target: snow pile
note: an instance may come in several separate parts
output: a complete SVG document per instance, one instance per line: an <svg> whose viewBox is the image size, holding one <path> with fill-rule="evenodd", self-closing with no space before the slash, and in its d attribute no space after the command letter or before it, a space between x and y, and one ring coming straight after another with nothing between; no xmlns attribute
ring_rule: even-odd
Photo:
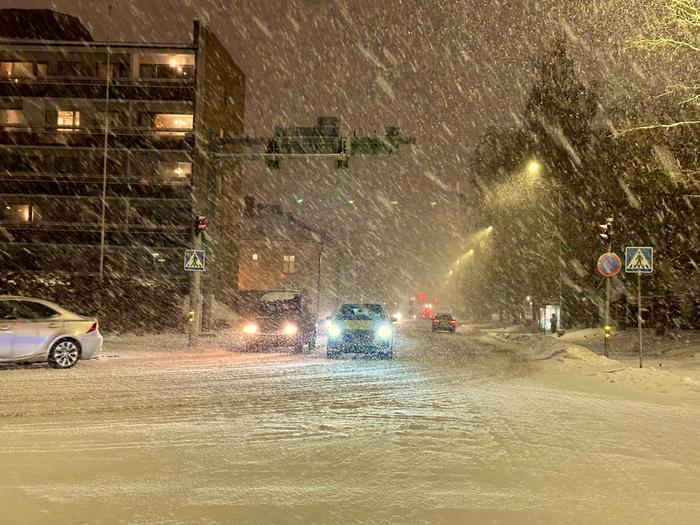
<svg viewBox="0 0 700 525"><path fill-rule="evenodd" d="M599 355L581 346L567 344L560 354L563 358L577 360L587 364L598 366L609 366L613 363L617 363L617 362L608 358Z"/></svg>
<svg viewBox="0 0 700 525"><path fill-rule="evenodd" d="M591 344L603 335L599 329L577 331L562 337L539 334L517 334L492 331L487 332L487 338L500 342L527 359L540 363L539 372L545 380L564 373L568 387L601 391L603 384L625 387L626 392L643 392L656 395L660 394L693 403L700 401L700 378L691 377L695 371L690 365L687 369L677 368L672 370L659 368L655 365L661 366L655 356L648 356L644 368L639 368L635 359L612 353L614 358L608 358L580 344L576 344L571 341Z"/></svg>

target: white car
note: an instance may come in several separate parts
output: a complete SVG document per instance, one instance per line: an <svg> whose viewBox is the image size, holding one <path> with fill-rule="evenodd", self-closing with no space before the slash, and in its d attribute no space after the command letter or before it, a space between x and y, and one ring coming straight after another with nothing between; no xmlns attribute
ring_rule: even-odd
<svg viewBox="0 0 700 525"><path fill-rule="evenodd" d="M100 333L97 319L78 315L48 301L18 296L0 296L0 363L16 362L47 362L51 367L64 369L74 366L79 359L88 359L97 357L102 349L103 339Z"/></svg>

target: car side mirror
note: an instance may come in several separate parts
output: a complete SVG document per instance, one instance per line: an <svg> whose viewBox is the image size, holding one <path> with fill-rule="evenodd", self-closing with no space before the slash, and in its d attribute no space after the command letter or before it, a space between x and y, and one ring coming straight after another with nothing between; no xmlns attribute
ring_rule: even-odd
<svg viewBox="0 0 700 525"><path fill-rule="evenodd" d="M399 320L395 317L391 317L390 320L393 323L397 322Z"/></svg>

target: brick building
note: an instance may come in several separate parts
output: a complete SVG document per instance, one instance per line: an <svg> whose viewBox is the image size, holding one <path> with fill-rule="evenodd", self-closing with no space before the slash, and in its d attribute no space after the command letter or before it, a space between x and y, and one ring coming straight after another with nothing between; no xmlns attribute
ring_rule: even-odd
<svg viewBox="0 0 700 525"><path fill-rule="evenodd" d="M207 231L208 269L204 277L205 301L215 288L223 298L236 292L237 240L240 224L240 173L236 161L211 162L207 154L211 138L244 133L245 76L213 33L195 20L192 42L183 44L96 43L76 18L46 10L0 10L0 272L13 277L3 285L4 291L27 292L28 284L39 276L63 276L89 284L93 278L108 279L111 287L134 276L166 284L182 298L187 294L187 275L183 270L183 250L192 246L194 218L199 214L208 215L211 228ZM18 22L26 25L26 31L17 31Z"/></svg>

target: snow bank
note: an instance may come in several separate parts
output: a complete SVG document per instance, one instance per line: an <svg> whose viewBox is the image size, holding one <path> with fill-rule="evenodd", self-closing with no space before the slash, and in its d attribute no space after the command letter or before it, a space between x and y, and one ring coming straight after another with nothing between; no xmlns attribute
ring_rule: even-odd
<svg viewBox="0 0 700 525"><path fill-rule="evenodd" d="M658 360L648 355L646 368L639 368L635 361L628 358L608 358L574 341L584 343L602 338L602 331L598 329L575 331L562 337L539 334L510 333L501 331L489 331L487 337L503 344L527 359L542 363L541 370L544 375L562 373L566 375L566 383L572 387L582 387L581 377L592 380L599 385L603 382L620 386L637 391L664 395L693 403L700 401L700 378L692 377L691 370L657 368ZM599 389L593 385L594 391Z"/></svg>

